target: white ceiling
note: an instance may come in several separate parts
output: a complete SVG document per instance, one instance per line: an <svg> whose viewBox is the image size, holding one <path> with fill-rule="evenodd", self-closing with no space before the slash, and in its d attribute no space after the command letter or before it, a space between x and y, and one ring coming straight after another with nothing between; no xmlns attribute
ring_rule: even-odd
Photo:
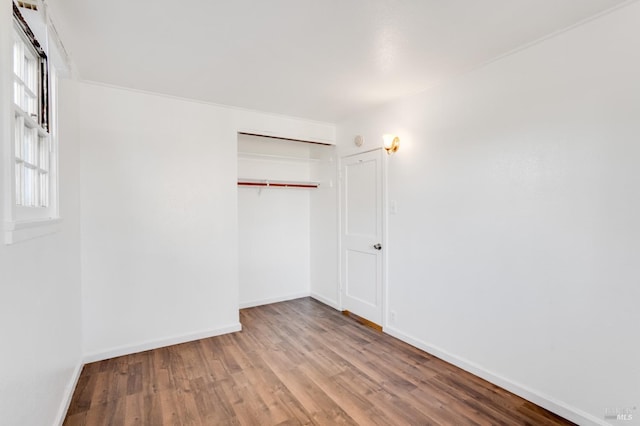
<svg viewBox="0 0 640 426"><path fill-rule="evenodd" d="M223 104L326 121L334 122L358 111L401 96L418 92L524 45L624 2L620 0L251 0L132 1L128 0L49 0L61 36L75 63L81 79Z"/></svg>

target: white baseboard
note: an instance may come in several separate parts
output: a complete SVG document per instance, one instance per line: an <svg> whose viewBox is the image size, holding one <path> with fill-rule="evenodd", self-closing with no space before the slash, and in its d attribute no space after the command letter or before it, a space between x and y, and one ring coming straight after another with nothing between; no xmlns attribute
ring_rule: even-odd
<svg viewBox="0 0 640 426"><path fill-rule="evenodd" d="M79 362L74 369L72 376L71 376L67 385L65 388L62 400L55 420L54 425L62 426L63 424L69 407L83 367L85 363Z"/></svg>
<svg viewBox="0 0 640 426"><path fill-rule="evenodd" d="M84 356L84 364L116 357L177 344L184 343L195 340L212 337L235 332L241 331L242 327L240 322L215 329L197 332L144 342L139 344L131 345L127 345L98 352L91 353Z"/></svg>
<svg viewBox="0 0 640 426"><path fill-rule="evenodd" d="M318 301L335 309L340 311L341 309L338 302L325 297L316 293L312 292L310 295L312 298Z"/></svg>
<svg viewBox="0 0 640 426"><path fill-rule="evenodd" d="M310 296L310 292L301 292L282 296L268 298L264 299L242 302L241 301L239 305L240 309L254 307L269 304L287 301Z"/></svg>
<svg viewBox="0 0 640 426"><path fill-rule="evenodd" d="M439 358L513 393L577 424L584 425L610 426L610 424L592 415L558 400L520 384L488 370L472 362L457 356L430 344L408 335L392 327L384 327L383 331L388 334L413 346Z"/></svg>

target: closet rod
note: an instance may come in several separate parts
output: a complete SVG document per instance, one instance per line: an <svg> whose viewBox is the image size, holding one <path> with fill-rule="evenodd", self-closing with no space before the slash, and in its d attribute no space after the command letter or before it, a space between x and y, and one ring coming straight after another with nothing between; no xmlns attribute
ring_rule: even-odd
<svg viewBox="0 0 640 426"><path fill-rule="evenodd" d="M264 187L272 187L295 188L318 188L319 184L317 183L311 183L289 182L285 182L253 181L238 181L238 186Z"/></svg>

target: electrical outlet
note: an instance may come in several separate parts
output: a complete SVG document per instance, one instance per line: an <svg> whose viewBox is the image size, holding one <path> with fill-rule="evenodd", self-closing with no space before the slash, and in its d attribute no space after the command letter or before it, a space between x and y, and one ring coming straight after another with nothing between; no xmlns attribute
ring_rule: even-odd
<svg viewBox="0 0 640 426"><path fill-rule="evenodd" d="M396 319L396 311L391 310L393 311L390 312L391 322L395 323Z"/></svg>

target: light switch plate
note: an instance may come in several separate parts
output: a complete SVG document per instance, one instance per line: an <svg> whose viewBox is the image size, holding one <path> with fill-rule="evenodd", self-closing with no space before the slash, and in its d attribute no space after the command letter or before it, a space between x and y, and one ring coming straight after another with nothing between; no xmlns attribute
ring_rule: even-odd
<svg viewBox="0 0 640 426"><path fill-rule="evenodd" d="M391 200L389 206L389 210L390 214L394 215L398 213L397 203L395 200Z"/></svg>

